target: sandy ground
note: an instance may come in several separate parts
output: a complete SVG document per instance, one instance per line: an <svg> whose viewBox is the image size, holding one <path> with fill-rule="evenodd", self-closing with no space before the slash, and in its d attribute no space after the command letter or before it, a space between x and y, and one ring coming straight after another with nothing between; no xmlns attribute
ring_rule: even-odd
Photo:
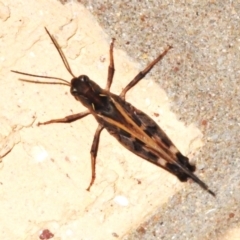
<svg viewBox="0 0 240 240"><path fill-rule="evenodd" d="M87 8L95 14L97 20L79 3L73 1L65 4L53 0L24 4L19 1L10 1L6 4L0 4L1 33L0 51L1 87L0 116L1 120L0 135L0 152L1 162L0 181L1 185L0 234L1 239L38 239L44 229L48 229L56 239L123 239L183 239L238 239L239 209L239 116L239 28L239 10L233 3L228 5L212 2L202 2L200 6L189 3L166 4L124 2L112 5L110 1L103 4L97 1L86 4ZM10 72L11 69L37 74L71 79L45 31L44 26L56 37L68 58L73 71L76 75L87 74L101 86L105 86L107 74L109 44L112 37L116 37L115 62L116 71L112 91L118 93L138 72L151 59L161 52L168 43L175 47L156 68L151 77L142 82L127 95L127 100L154 118L168 134L182 152L198 165L197 174L208 183L217 194L216 200L192 183L179 183L175 177L141 159L124 149L106 132L102 132L97 163L97 179L90 193L85 190L89 183L91 174L89 150L97 124L91 116L71 124L59 124L37 127L36 122L62 117L84 110L64 86L31 84L18 81L19 76ZM152 213L158 213L147 222L143 223ZM139 229L126 237L128 233L140 225ZM138 64L131 57L138 59L142 64ZM161 84L167 93L160 89ZM119 46L126 51L118 50Z"/></svg>
<svg viewBox="0 0 240 240"><path fill-rule="evenodd" d="M153 56L157 54L158 50L165 42L169 42L174 46L171 64L157 66L153 76L164 89L171 100L171 108L186 125L194 123L202 132L204 145L194 156L188 155L191 159L197 163L198 173L204 173L205 179L213 188L217 194L216 200L210 198L197 189L195 185L172 196L165 205L161 205L149 220L141 225L128 239L240 239L239 224L240 195L239 168L240 160L239 147L240 143L239 126L239 114L240 55L239 26L240 6L238 1L169 1L122 1L116 4L109 0L103 4L100 0L85 4L94 14L107 33L117 38L120 46L132 57L144 64ZM161 71L167 72L167 78L162 78Z"/></svg>

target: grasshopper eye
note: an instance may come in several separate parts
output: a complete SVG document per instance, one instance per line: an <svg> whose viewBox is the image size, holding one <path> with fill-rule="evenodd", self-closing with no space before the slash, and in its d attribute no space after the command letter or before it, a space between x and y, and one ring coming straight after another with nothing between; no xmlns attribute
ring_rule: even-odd
<svg viewBox="0 0 240 240"><path fill-rule="evenodd" d="M71 86L70 91L72 95L76 95L78 92L78 86L80 82L77 78L73 78L71 82Z"/></svg>
<svg viewBox="0 0 240 240"><path fill-rule="evenodd" d="M89 81L89 77L85 75L82 75L77 78L82 82L88 82Z"/></svg>
<svg viewBox="0 0 240 240"><path fill-rule="evenodd" d="M70 90L71 94L73 95L77 95L78 92L77 89L72 87Z"/></svg>

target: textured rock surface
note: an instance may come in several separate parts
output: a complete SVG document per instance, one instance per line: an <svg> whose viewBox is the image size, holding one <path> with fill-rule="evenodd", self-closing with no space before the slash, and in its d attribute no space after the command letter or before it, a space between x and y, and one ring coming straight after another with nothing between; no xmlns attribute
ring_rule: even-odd
<svg viewBox="0 0 240 240"><path fill-rule="evenodd" d="M34 239L53 234L55 239L118 239L140 224L138 229L126 238L131 239L239 239L240 184L239 179L240 160L239 147L239 123L240 49L239 40L240 32L239 23L240 9L237 1L118 1L86 1L85 6L95 15L96 19L75 0L65 4L52 0L26 3L11 0L6 2L0 2L0 99L0 190L1 194L0 207L0 239ZM180 183L171 175L140 159L121 147L112 137L103 131L97 162L97 177L96 182L90 193L85 191L90 179L90 149L93 136L97 124L91 116L71 124L60 124L37 127L36 122L65 116L85 109L70 95L68 87L30 84L17 81L20 76L10 72L11 69L49 76L60 76L70 81L70 77L65 69L54 47L44 30L45 25L57 38L66 55L75 74L87 74L102 86L106 84L109 44L111 37L116 37L116 49L118 45L128 53L115 49L116 67L116 74L112 90L117 93L151 60L168 44L175 46L165 59L154 68L150 79L141 83L127 95L127 99L155 119L166 131L180 149L197 164L197 175L207 182L217 194L216 200L204 192L196 184ZM178 117L182 122L177 121L175 115L169 111L169 104ZM148 222L142 223L152 213L156 213ZM141 63L141 67L130 58L128 54ZM195 128L194 124L201 130L202 134ZM159 87L166 89L166 94ZM201 136L204 144L202 148Z"/></svg>

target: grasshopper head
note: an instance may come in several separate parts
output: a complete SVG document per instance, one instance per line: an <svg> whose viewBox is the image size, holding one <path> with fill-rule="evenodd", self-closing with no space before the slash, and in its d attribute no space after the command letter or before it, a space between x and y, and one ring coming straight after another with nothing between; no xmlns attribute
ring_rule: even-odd
<svg viewBox="0 0 240 240"><path fill-rule="evenodd" d="M83 105L89 109L101 107L106 104L105 98L101 96L103 89L101 89L99 85L96 84L96 83L89 79L89 77L85 75L80 75L80 76L71 80L71 86L70 90L71 94L75 97L76 100L80 101Z"/></svg>
<svg viewBox="0 0 240 240"><path fill-rule="evenodd" d="M88 76L84 75L81 75L77 78L73 78L71 81L71 86L70 91L73 96L78 99L81 96L86 96L86 98L88 94L94 91L91 86L90 83L91 80L90 80Z"/></svg>

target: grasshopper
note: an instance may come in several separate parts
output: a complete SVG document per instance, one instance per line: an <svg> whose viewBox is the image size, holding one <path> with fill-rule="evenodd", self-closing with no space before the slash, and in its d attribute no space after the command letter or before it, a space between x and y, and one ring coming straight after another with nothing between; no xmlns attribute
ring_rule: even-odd
<svg viewBox="0 0 240 240"><path fill-rule="evenodd" d="M194 174L195 166L189 163L189 159L180 152L162 129L156 123L156 122L143 112L132 105L125 100L126 93L150 72L154 65L162 59L173 46L169 46L154 60L143 70L138 73L122 91L119 96L110 92L110 88L112 83L115 70L114 65L113 49L115 39L112 39L110 46L110 63L108 69L108 75L106 87L103 89L86 75L81 75L77 77L74 75L64 54L54 36L45 28L47 33L57 50L67 70L73 78L70 82L60 78L54 77L46 77L12 70L12 72L29 76L59 80L56 82L46 82L26 80L21 79L19 80L35 83L60 84L70 86L70 91L77 101L81 102L87 109L86 111L68 116L58 119L54 119L37 124L44 125L54 123L69 123L85 117L90 114L94 116L98 124L91 147L91 167L92 171L91 180L87 190L89 191L95 180L96 176L96 159L101 131L105 129L114 137L126 148L135 154L148 161L162 168L175 175L180 181L185 182L189 178L198 184L211 195L215 196L215 193L209 189L209 187Z"/></svg>

